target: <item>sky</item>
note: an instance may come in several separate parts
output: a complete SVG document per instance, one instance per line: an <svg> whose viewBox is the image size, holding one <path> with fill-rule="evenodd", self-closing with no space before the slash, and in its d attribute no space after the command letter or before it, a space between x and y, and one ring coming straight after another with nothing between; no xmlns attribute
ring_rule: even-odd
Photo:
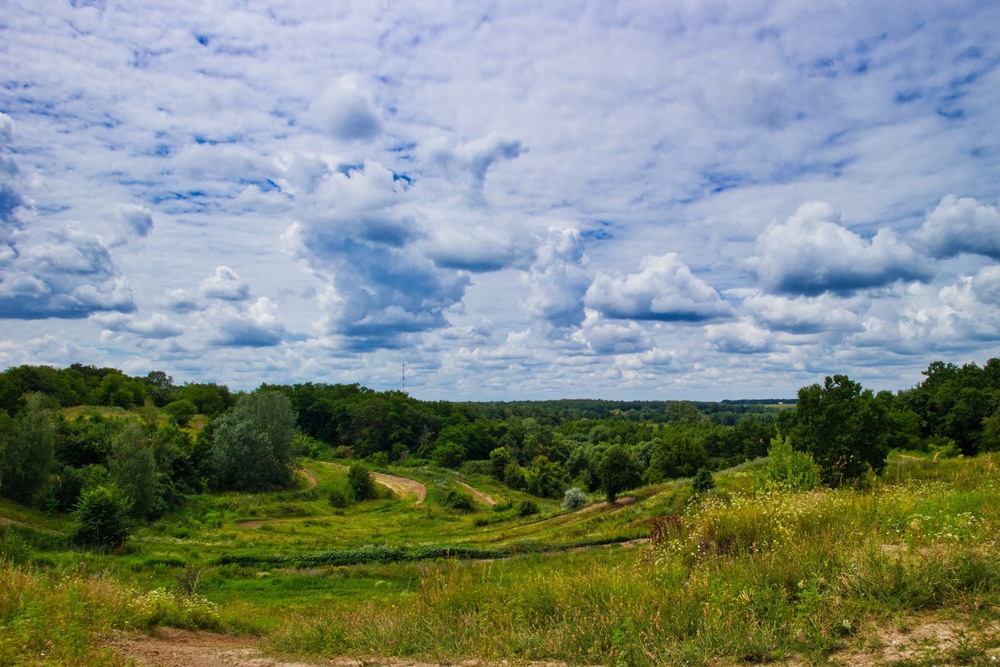
<svg viewBox="0 0 1000 667"><path fill-rule="evenodd" d="M246 390L267 383L359 383L379 390L402 389L419 399L480 400L587 398L664 400L792 397L799 388L839 373L875 390L913 387L932 361L982 364L1000 353L1000 5L986 1L637 0L633 2L409 2L0 0L0 368L26 364L113 366L135 376L162 369L177 383L211 381Z"/></svg>

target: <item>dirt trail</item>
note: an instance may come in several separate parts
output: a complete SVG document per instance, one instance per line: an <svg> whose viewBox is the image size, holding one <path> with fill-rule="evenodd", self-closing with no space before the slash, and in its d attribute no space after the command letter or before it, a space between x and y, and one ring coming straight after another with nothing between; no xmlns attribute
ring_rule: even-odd
<svg viewBox="0 0 1000 667"><path fill-rule="evenodd" d="M341 657L327 659L291 660L267 656L259 641L249 638L205 632L198 632L161 628L152 636L138 635L126 637L109 643L108 647L116 653L142 667L375 667L446 667L442 664L387 658L374 658L360 659ZM531 667L565 667L565 663L545 662L526 663ZM480 661L473 660L447 664L452 665L482 666Z"/></svg>
<svg viewBox="0 0 1000 667"><path fill-rule="evenodd" d="M389 488L394 492L402 496L412 495L416 497L416 504L421 504L426 498L427 492L426 485L411 479L383 473L373 472L372 475L376 482Z"/></svg>
<svg viewBox="0 0 1000 667"><path fill-rule="evenodd" d="M371 474L376 483L380 484L387 487L400 496L412 496L416 498L416 504L422 503L426 498L427 490L425 485L415 480L403 477L373 471ZM348 467L341 464L324 462L322 464L346 471Z"/></svg>
<svg viewBox="0 0 1000 667"><path fill-rule="evenodd" d="M492 506L496 505L496 501L490 496L464 482L459 481L458 484L472 493L477 500L485 505Z"/></svg>
<svg viewBox="0 0 1000 667"><path fill-rule="evenodd" d="M301 468L299 471L301 475L305 477L307 481L307 485L306 490L310 490L314 488L318 485L318 481L314 474L309 470L305 468Z"/></svg>

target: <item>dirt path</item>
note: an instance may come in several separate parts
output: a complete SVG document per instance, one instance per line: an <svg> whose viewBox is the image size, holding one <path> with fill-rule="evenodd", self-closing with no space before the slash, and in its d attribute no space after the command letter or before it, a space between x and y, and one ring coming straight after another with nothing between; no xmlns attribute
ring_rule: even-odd
<svg viewBox="0 0 1000 667"><path fill-rule="evenodd" d="M401 496L416 496L416 504L424 503L427 493L426 485L411 479L383 473L372 472L372 476L376 482L389 488L394 492Z"/></svg>
<svg viewBox="0 0 1000 667"><path fill-rule="evenodd" d="M464 482L459 481L458 484L472 493L475 498L480 502L488 506L492 506L496 505L496 501L490 496L484 493Z"/></svg>
<svg viewBox="0 0 1000 667"><path fill-rule="evenodd" d="M123 658L130 659L140 667L372 667L445 667L444 665L389 658L377 658L359 659L343 657L303 661L289 660L267 656L259 641L249 638L205 632L194 632L160 627L153 636L137 635L126 637L109 643L108 647ZM526 663L530 667L565 667L565 663ZM484 663L475 660L447 664L456 665L480 666Z"/></svg>
<svg viewBox="0 0 1000 667"><path fill-rule="evenodd" d="M305 490L310 490L314 488L318 485L318 481L314 474L309 470L305 468L301 468L299 471L301 475L305 477L308 484Z"/></svg>

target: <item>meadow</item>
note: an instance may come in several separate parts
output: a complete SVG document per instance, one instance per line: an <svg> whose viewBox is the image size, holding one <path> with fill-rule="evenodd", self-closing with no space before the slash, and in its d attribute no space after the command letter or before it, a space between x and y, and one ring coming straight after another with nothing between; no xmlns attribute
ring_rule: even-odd
<svg viewBox="0 0 1000 667"><path fill-rule="evenodd" d="M298 488L279 492L203 494L141 530L118 552L93 554L67 545L68 521L0 500L0 665L125 665L126 660L106 647L121 632L147 633L164 626L260 636L272 653L308 657L399 657L446 663L472 658L500 662L556 661L571 664L658 665L798 664L993 665L1000 659L1000 460L996 454L950 458L894 451L883 474L846 488L793 491L760 483L761 460L715 474L716 489L696 495L687 479L638 488L613 506L594 496L583 511L563 511L558 501L534 499L540 512L521 516L516 505L529 497L485 477L432 468L384 469L426 485L426 501L381 487L380 497L340 508L330 505L329 492L346 481L346 462L304 460ZM467 492L466 483L498 504L475 501L471 512L454 510L443 503L449 492ZM655 541L648 540L652 518L675 514Z"/></svg>

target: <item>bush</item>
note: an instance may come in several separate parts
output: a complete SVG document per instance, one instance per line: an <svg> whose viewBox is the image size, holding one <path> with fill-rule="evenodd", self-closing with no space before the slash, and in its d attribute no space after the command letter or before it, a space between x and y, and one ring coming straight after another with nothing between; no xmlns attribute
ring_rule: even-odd
<svg viewBox="0 0 1000 667"><path fill-rule="evenodd" d="M132 503L116 486L111 484L96 487L83 493L75 513L76 525L72 541L83 546L101 548L118 548L126 542L131 532L130 514Z"/></svg>
<svg viewBox="0 0 1000 667"><path fill-rule="evenodd" d="M168 403L163 409L167 414L173 418L178 425L183 426L187 425L192 417L197 414L197 408L195 404L189 400L181 399Z"/></svg>
<svg viewBox="0 0 1000 667"><path fill-rule="evenodd" d="M373 499L377 497L374 481L368 469L361 462L356 462L350 466L348 474L348 483L352 491L353 496L356 501L361 501Z"/></svg>
<svg viewBox="0 0 1000 667"><path fill-rule="evenodd" d="M589 498L585 492L581 489L576 487L572 487L565 492L561 508L567 511L576 511L586 506L589 502Z"/></svg>
<svg viewBox="0 0 1000 667"><path fill-rule="evenodd" d="M29 545L19 533L14 528L6 527L0 530L0 562L4 562L13 565L19 565L25 563L29 558L31 553L31 549Z"/></svg>
<svg viewBox="0 0 1000 667"><path fill-rule="evenodd" d="M474 511L473 499L470 495L452 490L447 492L441 501L441 504L451 509L466 512L470 512Z"/></svg>
<svg viewBox="0 0 1000 667"><path fill-rule="evenodd" d="M516 512L521 517L525 517L537 514L540 512L538 504L531 500L526 500L519 501L516 505Z"/></svg>
<svg viewBox="0 0 1000 667"><path fill-rule="evenodd" d="M330 505L335 508L342 509L347 507L350 503L350 496L347 490L340 486L335 486L328 491L327 498Z"/></svg>
<svg viewBox="0 0 1000 667"><path fill-rule="evenodd" d="M708 468L702 467L696 473L692 481L692 487L694 492L698 494L703 493L715 488L715 482L711 472Z"/></svg>
<svg viewBox="0 0 1000 667"><path fill-rule="evenodd" d="M762 474L765 485L774 485L793 490L813 490L819 483L819 470L811 455L805 452L795 451L792 446L790 437L773 439L768 452L767 462Z"/></svg>

